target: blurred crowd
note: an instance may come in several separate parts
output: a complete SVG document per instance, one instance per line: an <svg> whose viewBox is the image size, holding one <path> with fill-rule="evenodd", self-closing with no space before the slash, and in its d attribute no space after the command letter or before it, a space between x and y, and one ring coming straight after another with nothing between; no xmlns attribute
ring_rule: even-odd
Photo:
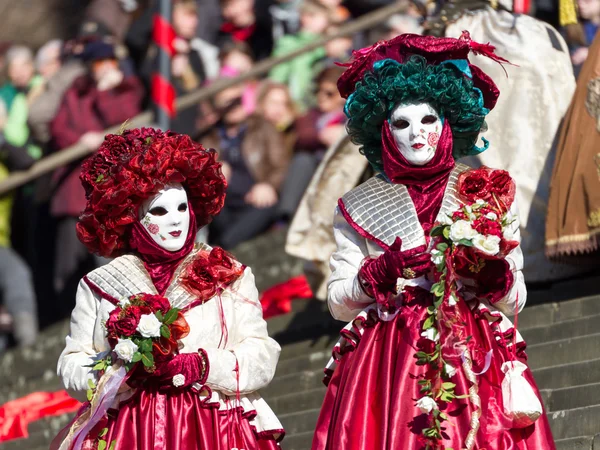
<svg viewBox="0 0 600 450"><path fill-rule="evenodd" d="M204 235L208 242L229 249L272 228L289 224L311 179L327 150L345 137L344 101L337 91L336 82L344 68L334 63L347 61L353 50L402 33L420 33L427 12L423 4L409 4L405 14L394 15L375 29L347 37L339 37L288 62L275 66L268 75L226 89L194 108L178 111L169 127L174 131L188 134L207 147L217 148L229 186L225 207ZM68 41L52 40L36 50L11 42L0 43L0 180L12 171L27 170L36 160L78 143L92 151L100 147L106 128L117 126L151 106L150 93L159 51L152 39L153 19L158 10L157 0L91 0L78 34ZM69 315L74 301L74 285L84 273L107 261L88 254L75 235L75 224L86 200L79 179L79 160L20 188L12 194L0 198L0 350L13 343L26 345L36 339L38 328ZM172 23L175 34L170 76L178 97L210 84L213 80L245 74L258 61L292 52L324 36L337 32L348 21L391 2L382 0L173 0ZM600 0L578 0L581 24L563 30L576 71L581 66L600 23Z"/></svg>

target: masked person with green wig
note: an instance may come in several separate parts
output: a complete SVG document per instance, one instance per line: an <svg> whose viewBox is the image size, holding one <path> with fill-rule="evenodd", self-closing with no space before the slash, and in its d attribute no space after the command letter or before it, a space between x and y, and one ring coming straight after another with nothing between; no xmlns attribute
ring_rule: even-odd
<svg viewBox="0 0 600 450"><path fill-rule="evenodd" d="M347 132L378 175L341 196L335 212L334 232L337 248L331 258L332 275L328 287L328 306L334 318L350 322L342 331L326 370L328 388L316 429L312 450L473 449L555 449L554 442L533 376L526 364L525 343L507 316L518 314L526 302L515 183L507 171L488 168L472 169L455 161L461 157L483 153L491 146L487 139L478 144L479 132L486 128L485 119L496 104L500 92L491 78L467 58L472 51L499 62L506 62L488 45L478 44L465 31L460 39L426 37L407 34L356 52L337 85L346 102Z"/></svg>

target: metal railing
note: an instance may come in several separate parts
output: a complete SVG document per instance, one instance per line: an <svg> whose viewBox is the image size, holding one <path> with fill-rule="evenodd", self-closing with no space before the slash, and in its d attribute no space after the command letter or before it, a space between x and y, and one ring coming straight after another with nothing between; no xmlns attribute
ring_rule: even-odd
<svg viewBox="0 0 600 450"><path fill-rule="evenodd" d="M274 57L257 63L247 72L237 77L220 79L213 82L208 86L185 95L177 99L176 104L177 110L184 110L212 97L220 91L248 80L267 74L271 69L279 64L292 60L298 56L322 46L328 42L339 37L344 37L373 27L384 22L392 15L405 11L407 6L406 2L401 1L381 8L362 16L339 28L336 32L318 39L295 51L278 57ZM0 182L0 196L43 175L82 158L94 152L81 144L76 144L43 158L34 164L29 170L15 172ZM153 120L153 113L148 110L129 120L129 127L136 127L150 124ZM119 131L120 125L105 130L105 134L115 133Z"/></svg>

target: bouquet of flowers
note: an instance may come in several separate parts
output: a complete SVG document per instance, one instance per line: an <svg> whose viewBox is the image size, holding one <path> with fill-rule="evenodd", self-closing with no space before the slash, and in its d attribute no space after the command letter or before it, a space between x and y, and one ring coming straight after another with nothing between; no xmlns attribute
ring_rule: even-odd
<svg viewBox="0 0 600 450"><path fill-rule="evenodd" d="M449 403L459 396L454 393L455 384L451 381L457 371L448 359L461 360L467 376L472 383L471 357L467 345L469 338L461 324L458 302L465 296L460 288L465 280L473 280L471 288L476 298L486 298L491 304L505 296L513 283L513 275L506 257L519 243L513 239L513 220L509 212L515 193L515 185L508 172L481 167L481 169L465 171L459 178L457 188L460 207L449 216L444 216L431 230L432 244L431 259L435 266L435 282L431 288L434 300L422 325L422 337L417 344L418 351L415 356L418 365L428 365L427 373L419 380L422 397L416 400L416 405L422 413L428 414L430 426L423 430L423 438L429 447L435 447L438 440L445 437L443 421L447 419L444 403ZM465 349L461 355L457 355L454 349ZM476 392L469 391L469 396L476 396Z"/></svg>
<svg viewBox="0 0 600 450"><path fill-rule="evenodd" d="M146 372L151 373L156 369L156 360L164 360L177 354L178 350L178 340L186 336L189 332L189 327L180 310L172 307L167 299L159 295L143 294L137 294L120 301L118 306L111 312L105 324L108 340L113 351L103 359L97 361L93 366L93 370L104 371L115 363L121 360L128 372L140 361Z"/></svg>

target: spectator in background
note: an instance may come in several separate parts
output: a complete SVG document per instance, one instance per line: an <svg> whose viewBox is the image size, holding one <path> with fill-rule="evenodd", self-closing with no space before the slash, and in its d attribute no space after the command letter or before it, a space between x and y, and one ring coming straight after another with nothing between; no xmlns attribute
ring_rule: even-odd
<svg viewBox="0 0 600 450"><path fill-rule="evenodd" d="M143 93L142 85L136 77L125 77L118 65L113 46L102 41L87 44L82 57L88 66L88 73L76 79L66 93L56 116L51 124L51 133L54 146L58 150L80 143L91 151L96 150L103 141L105 129L122 123L140 112ZM55 287L57 292L61 292L70 276L74 274L83 260L87 259L88 253L84 246L78 241L75 231L75 226L79 215L85 206L85 195L79 179L79 163L59 169L54 175L55 192L51 202L51 214L59 220L56 244L58 249L55 265Z"/></svg>
<svg viewBox="0 0 600 450"><path fill-rule="evenodd" d="M198 89L206 81L217 76L219 72L218 49L212 45L196 37L196 31L198 23L198 14L196 0L174 0L173 5L173 27L176 35L173 44L176 53L172 56L171 69L172 82L177 97ZM197 114L197 108L190 108L177 111L177 115L171 122L170 129L178 133L193 134L196 128ZM153 44L148 53L146 63L143 71L148 89L150 89L153 72L158 68L158 48Z"/></svg>
<svg viewBox="0 0 600 450"><path fill-rule="evenodd" d="M32 136L37 142L45 146L50 140L50 123L54 119L66 90L70 87L74 80L85 73L85 67L79 59L71 58L63 64L62 59L62 52L63 46L61 41L57 40L49 42L40 48L36 56L36 65L44 80L41 91L31 104L28 121Z"/></svg>
<svg viewBox="0 0 600 450"><path fill-rule="evenodd" d="M233 41L225 44L220 53L221 71L220 73L221 77L236 77L249 71L254 64L254 59L250 48L246 43ZM248 114L253 114L256 108L256 100L258 85L258 80L252 79L244 82L244 91L242 97L242 104Z"/></svg>
<svg viewBox="0 0 600 450"><path fill-rule="evenodd" d="M343 111L345 101L339 94L337 87L337 81L343 72L344 68L333 66L322 71L317 78L317 107L310 110L303 116L296 120L295 127L297 138L294 154L282 188L279 209L279 217L285 220L291 220L312 177L328 148L334 145L345 133L345 126L346 118Z"/></svg>
<svg viewBox="0 0 600 450"><path fill-rule="evenodd" d="M297 138L296 132L294 124L298 115L296 106L294 103L287 86L283 84L274 82L266 79L259 88L257 102L257 113L274 126L282 134L284 148L286 154L291 155L295 147Z"/></svg>
<svg viewBox="0 0 600 450"><path fill-rule="evenodd" d="M28 47L20 46L13 46L8 51L6 57L9 82L0 88L0 98L4 103L8 112L4 130L6 141L15 146L26 146L30 155L36 159L41 157L41 151L39 147L30 143L30 134L27 122L29 111L29 104L39 92L38 88L43 83L43 79L35 74L34 57L33 53Z"/></svg>
<svg viewBox="0 0 600 450"><path fill-rule="evenodd" d="M300 25L300 15L299 11L302 0L278 0L268 8L271 15L273 26L273 38L274 42L286 35L295 34L299 31Z"/></svg>
<svg viewBox="0 0 600 450"><path fill-rule="evenodd" d="M571 54L571 59L577 75L588 55L589 48L597 32L600 25L600 0L577 0L577 3L580 22L566 27L566 40L569 46Z"/></svg>
<svg viewBox="0 0 600 450"><path fill-rule="evenodd" d="M310 89L314 73L312 65L326 57L326 52L323 46L303 54L292 60L278 65L272 69L269 76L275 81L287 84L294 100L303 107L307 107L307 98L306 94ZM278 41L272 56L281 56L296 50L317 39L330 27L331 13L328 8L315 0L305 0L301 6L300 15L301 28L297 34L285 36Z"/></svg>
<svg viewBox="0 0 600 450"><path fill-rule="evenodd" d="M204 146L219 149L219 158L223 164L223 172L228 182L228 191L224 208L211 224L209 239L217 245L230 249L266 230L274 220L278 198L278 192L286 172L290 157L285 152L281 136L272 124L257 115L249 116L241 103L244 86L234 86L220 92L215 98L215 106L218 110L225 111L220 122L211 133L202 140Z"/></svg>
<svg viewBox="0 0 600 450"><path fill-rule="evenodd" d="M260 60L270 56L273 47L272 24L269 8L271 0L221 0L221 9L223 20L220 36L220 47L227 41L246 42L249 46L256 59Z"/></svg>
<svg viewBox="0 0 600 450"><path fill-rule="evenodd" d="M11 331L18 345L29 345L35 342L38 332L38 325L35 295L31 271L25 262L11 247L11 216L13 199L12 195L5 195L0 198L0 295L5 311L3 315L4 331ZM7 118L7 111L4 103L0 101L0 180L5 179L12 170L27 170L35 161L28 153L24 147L15 147L7 142L3 133ZM9 339L5 333L0 332L0 355L7 345Z"/></svg>
<svg viewBox="0 0 600 450"><path fill-rule="evenodd" d="M342 23L350 18L350 13L346 7L342 5L343 0L319 0L317 1L326 7L331 10L332 18L333 23Z"/></svg>

